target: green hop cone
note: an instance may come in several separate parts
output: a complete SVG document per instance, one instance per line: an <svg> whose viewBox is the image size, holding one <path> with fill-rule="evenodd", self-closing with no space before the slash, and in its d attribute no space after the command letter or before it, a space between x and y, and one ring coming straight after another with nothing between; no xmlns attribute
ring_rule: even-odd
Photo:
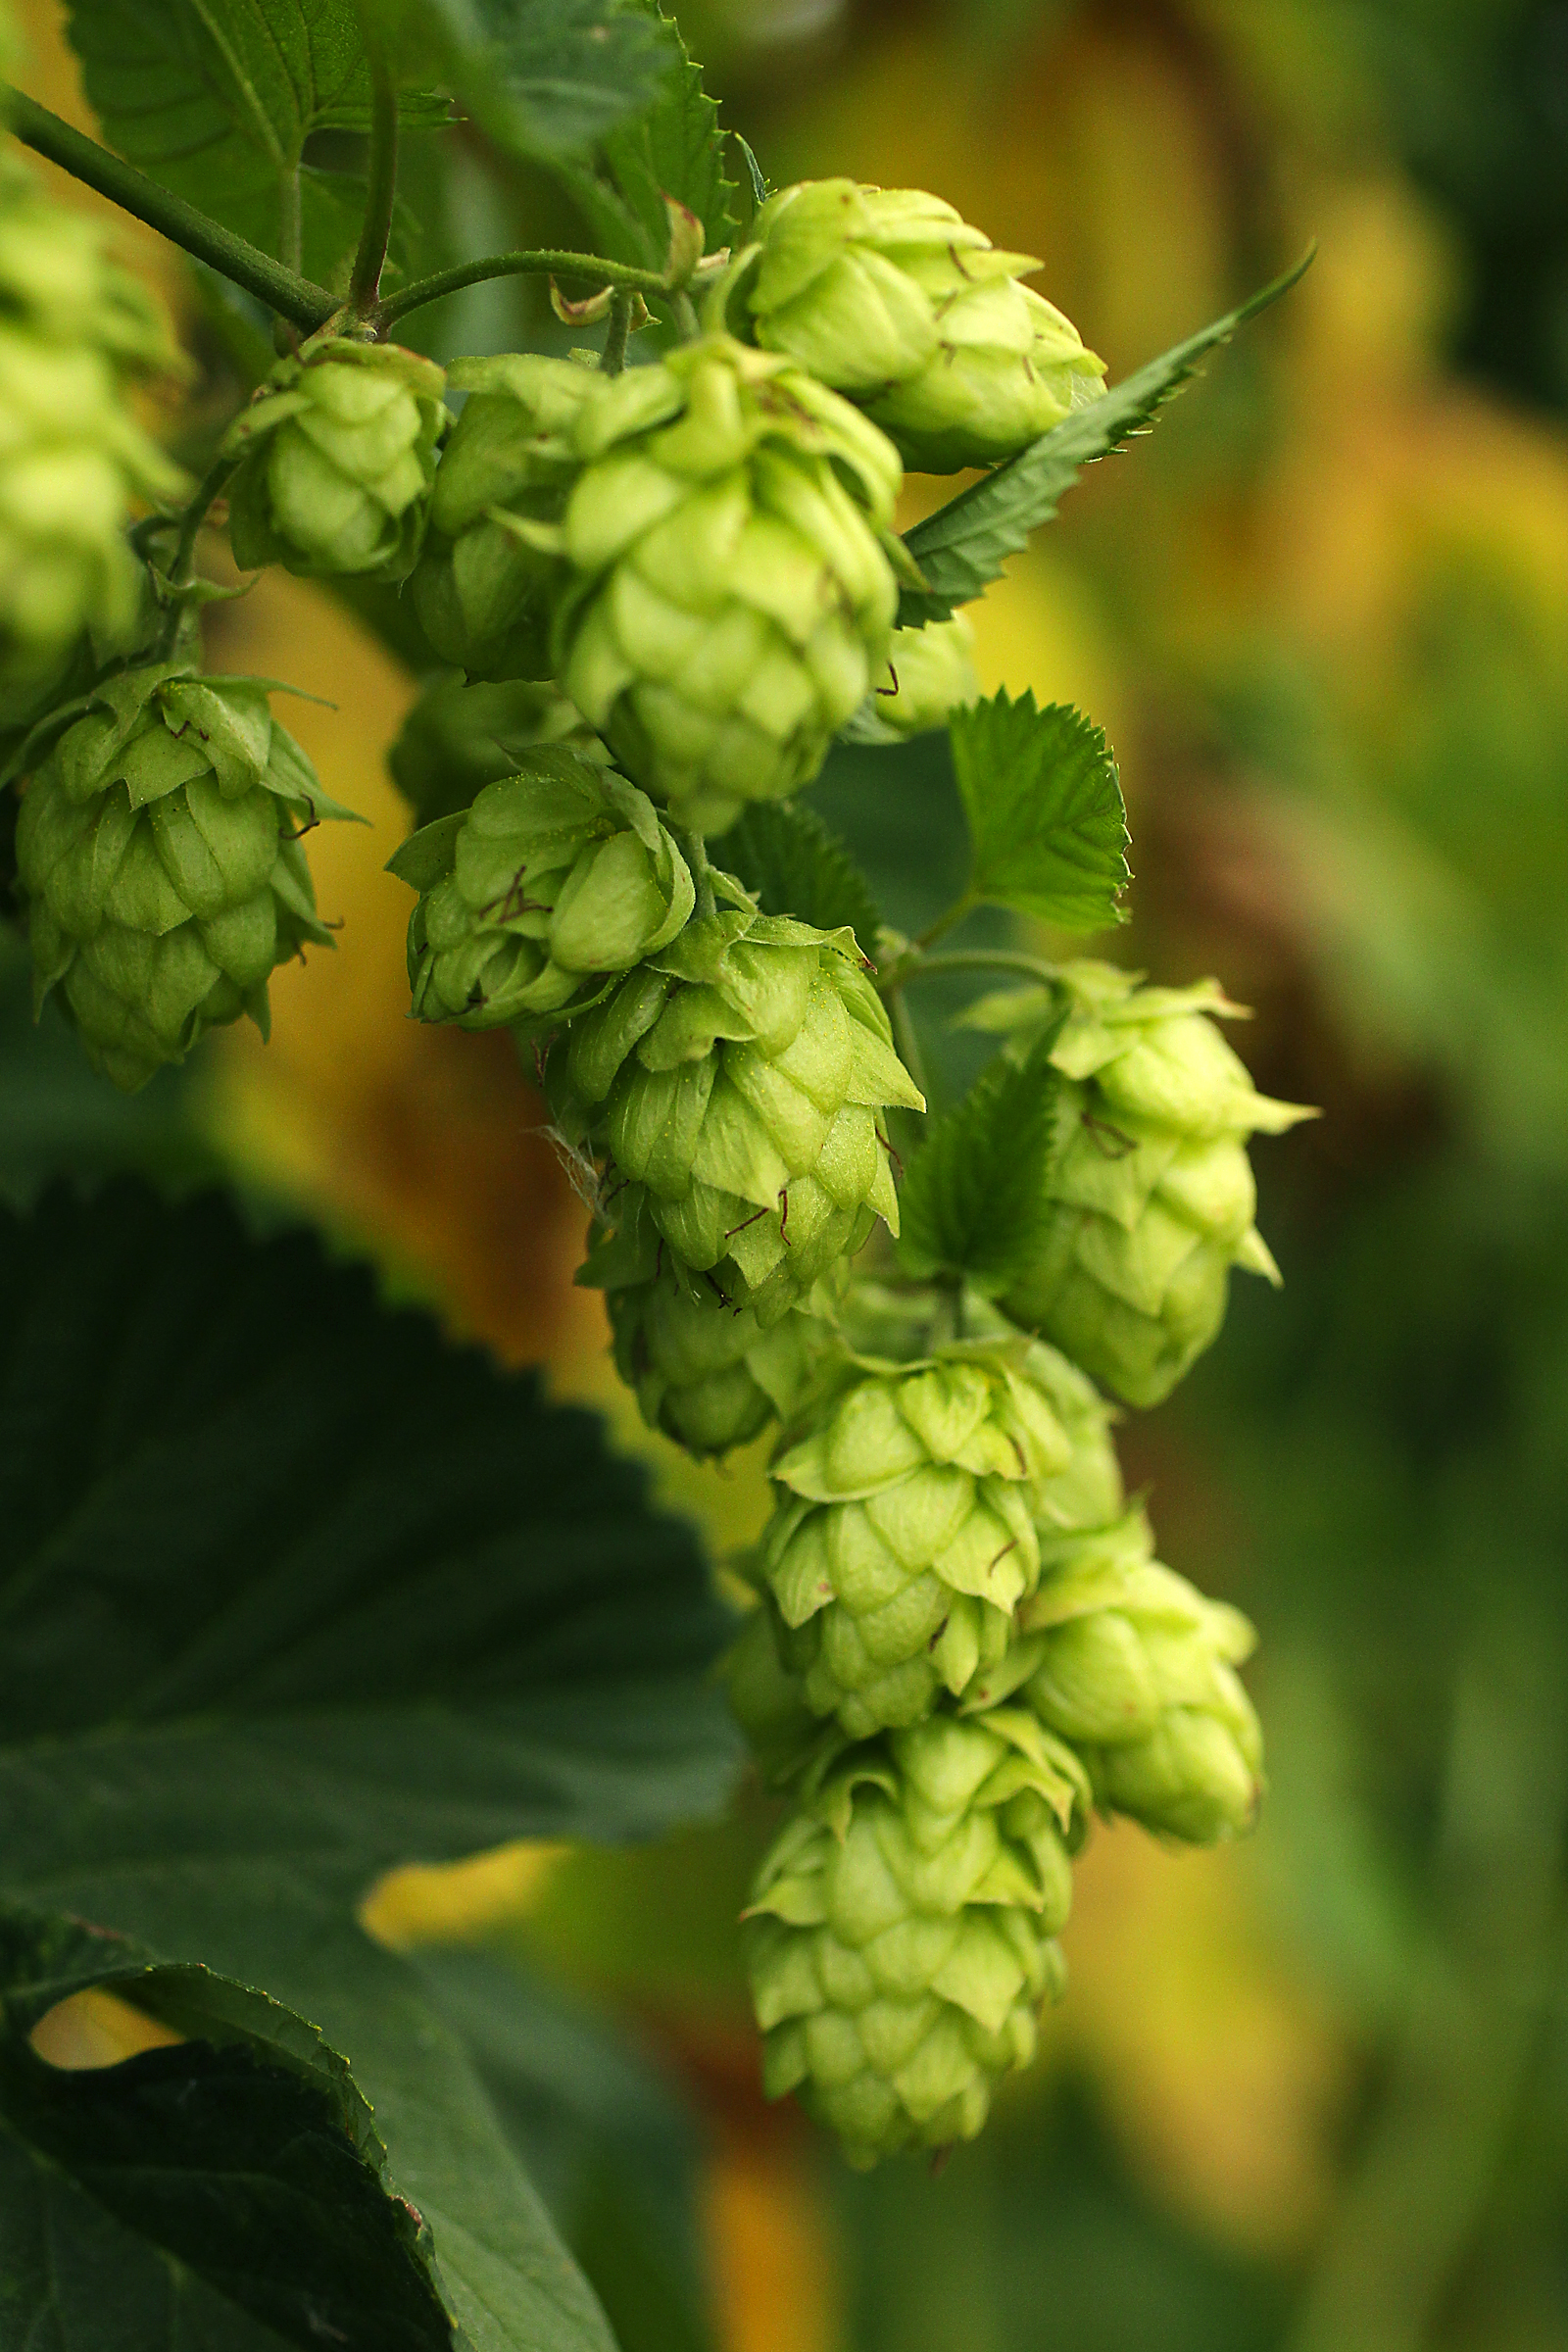
<svg viewBox="0 0 1568 2352"><path fill-rule="evenodd" d="M890 435L909 466L938 473L995 463L1013 454L1102 391L1103 367L1059 311L1018 281L1041 266L1029 256L999 251L948 204L921 191L875 188L834 178L784 188L761 208L752 232L762 250L743 291L756 339L854 400Z"/></svg>
<svg viewBox="0 0 1568 2352"><path fill-rule="evenodd" d="M765 1327L795 1306L837 1260L861 1247L879 1215L896 1231L898 1211L887 1142L878 1122L890 1103L918 1107L922 1100L893 1049L889 1021L849 930L824 932L790 918L765 917L726 876L714 884L737 904L690 922L597 1006L577 1017L552 1057L549 1083L559 1121L570 1141L611 1154L605 1204L618 1227L645 1218L686 1269L709 1276L729 1306L751 1306Z"/></svg>
<svg viewBox="0 0 1568 2352"><path fill-rule="evenodd" d="M607 1297L617 1370L636 1395L644 1420L699 1456L716 1455L749 1442L793 1405L809 1379L815 1317L808 1302L764 1329L752 1308L727 1304L700 1277L696 1282L672 1261L647 1283L610 1290ZM830 1305L831 1275L819 1286Z"/></svg>
<svg viewBox="0 0 1568 2352"><path fill-rule="evenodd" d="M839 2134L850 2162L862 2170L907 2146L944 2146L980 2132L999 2079L1034 2056L1039 2003L1059 1993L1065 1971L1056 1939L1071 1908L1070 1855L1083 1835L1089 1791L1078 1760L1023 1710L1000 1709L981 1719L938 1718L857 1753L791 1816L760 1867L747 1915L748 1972L764 2043L763 2083L770 2098L796 2091L809 2112Z"/></svg>
<svg viewBox="0 0 1568 2352"><path fill-rule="evenodd" d="M94 1065L127 1091L141 1086L163 1063L180 1060L207 1028L248 1014L267 1033L269 974L307 941L333 944L319 918L299 835L322 817L348 814L326 800L307 756L270 714L265 681L201 675L188 668L160 664L116 675L99 684L31 777L22 800L17 835L18 881L27 907L36 1005L58 986Z"/></svg>
<svg viewBox="0 0 1568 2352"><path fill-rule="evenodd" d="M566 504L561 537L565 563L552 641L558 681L639 782L684 825L716 833L749 802L784 798L815 777L834 735L862 704L884 662L898 599L886 545L902 470L893 445L856 410L783 361L714 334L607 381L581 411L575 438L584 466Z"/></svg>
<svg viewBox="0 0 1568 2352"><path fill-rule="evenodd" d="M572 705L548 684L519 681L466 685L459 678L439 677L427 685L412 709L387 758L392 779L421 825L468 808L481 788L518 772L532 749L552 745L565 746L599 765L609 765L609 754Z"/></svg>
<svg viewBox="0 0 1568 2352"><path fill-rule="evenodd" d="M980 690L973 660L974 636L969 619L959 612L945 622L932 622L920 628L899 628L894 631L886 665L873 690L872 715L888 733L901 738L945 727L955 710L979 698Z"/></svg>
<svg viewBox="0 0 1568 2352"><path fill-rule="evenodd" d="M180 493L184 480L128 413L124 391L130 370L177 367L176 354L149 298L135 280L105 259L98 227L46 200L21 166L0 157L0 729L24 729L61 690L78 640L90 629L123 652L138 615L140 571L122 536L135 502L169 502Z"/></svg>
<svg viewBox="0 0 1568 2352"><path fill-rule="evenodd" d="M280 363L227 431L221 454L240 462L229 490L230 535L236 562L247 570L274 563L306 576L367 575L400 581L411 571L421 545L439 437L447 421L443 371L435 363L398 346L359 341L323 330Z"/></svg>
<svg viewBox="0 0 1568 2352"><path fill-rule="evenodd" d="M469 807L418 830L390 858L387 868L421 893L409 924L408 956L415 1016L473 1029L547 1023L602 993L606 976L623 973L675 939L692 912L696 897L688 865L651 804L637 788L567 748L542 748L527 755L522 772L483 787Z"/></svg>
<svg viewBox="0 0 1568 2352"><path fill-rule="evenodd" d="M783 1662L802 1678L802 1695L815 1714L834 1717L853 1739L915 1723L928 1714L944 1690L960 1695L1007 1653L1017 1605L1034 1588L1039 1572L1038 1494L1048 1482L1071 1471L1074 1450L1027 1343L963 1343L908 1364L852 1358L809 1405L810 1427L771 1466L777 1505L760 1544L757 1573L776 1611Z"/></svg>
<svg viewBox="0 0 1568 2352"><path fill-rule="evenodd" d="M1182 1842L1206 1844L1244 1835L1254 1823L1262 1791L1262 1740L1256 1716L1235 1670L1255 1646L1253 1628L1238 1610L1209 1600L1154 1558L1148 1524L1137 1511L1097 1535L1044 1538L1041 1585L1019 1613L1023 1634L1001 1681L1084 1756L1099 1804Z"/></svg>
<svg viewBox="0 0 1568 2352"><path fill-rule="evenodd" d="M549 599L559 564L548 543L580 467L573 434L580 411L606 380L579 364L529 355L454 362L447 381L468 396L441 456L431 502L429 536L410 587L416 610L427 637L443 660L481 681L541 680L550 676Z"/></svg>
<svg viewBox="0 0 1568 2352"><path fill-rule="evenodd" d="M1246 1146L1251 1132L1281 1133L1312 1112L1260 1095L1210 1016L1236 1015L1214 981L1180 990L1140 987L1136 975L1084 960L1062 970L1071 1007L1050 1058L1062 1077L1056 1146L1046 1182L1054 1210L1045 1246L1003 1301L1013 1320L1038 1331L1129 1403L1146 1406L1159 1402L1219 1333L1232 1265L1280 1279L1254 1222L1255 1191ZM1054 992L1042 989L987 999L966 1016L972 1025L1007 1030L1020 1042L1060 1008Z"/></svg>

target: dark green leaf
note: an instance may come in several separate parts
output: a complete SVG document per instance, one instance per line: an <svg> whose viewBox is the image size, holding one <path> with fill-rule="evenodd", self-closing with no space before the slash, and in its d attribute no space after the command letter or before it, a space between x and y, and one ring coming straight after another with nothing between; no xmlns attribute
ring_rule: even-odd
<svg viewBox="0 0 1568 2352"><path fill-rule="evenodd" d="M69 0L69 35L82 63L84 88L110 145L154 178L267 251L278 253L283 201L313 133L326 128L364 130L369 122L369 77L355 0ZM306 267L324 275L355 241L359 209L352 190L333 174L306 172L301 191ZM444 101L411 95L403 107L411 121L440 121L447 111Z"/></svg>
<svg viewBox="0 0 1568 2352"><path fill-rule="evenodd" d="M1120 919L1116 899L1130 879L1126 856L1129 839L1117 769L1102 731L1071 706L1054 705L1038 710L1031 691L1015 702L1004 692L956 712L949 723L955 771L969 825L973 853L970 896L1072 930L1095 931Z"/></svg>
<svg viewBox="0 0 1568 2352"><path fill-rule="evenodd" d="M1051 1210L1045 1183L1054 1146L1059 1083L1048 1060L1061 1023L1057 1022L1037 1041L1023 1064L994 1059L959 1105L939 1120L906 1170L900 1196L902 1230L899 1253L908 1271L920 1278L960 1277L988 1293L1002 1293L1037 1250Z"/></svg>
<svg viewBox="0 0 1568 2352"><path fill-rule="evenodd" d="M1204 358L1297 282L1312 260L1310 252L1303 261L1237 309L1154 360L965 490L909 531L906 543L928 585L925 591L906 588L901 601L900 623L910 626L949 616L956 606L970 601L1001 575L1005 560L1025 547L1032 530L1054 516L1060 501L1084 466L1106 456L1151 427L1159 410L1191 379Z"/></svg>
<svg viewBox="0 0 1568 2352"><path fill-rule="evenodd" d="M825 930L848 925L864 953L873 953L882 922L868 883L842 841L814 812L799 803L754 804L720 839L714 852L719 862L757 896L765 914L794 915Z"/></svg>
<svg viewBox="0 0 1568 2352"><path fill-rule="evenodd" d="M618 125L653 105L671 59L671 33L654 10L615 5L615 0L391 0L387 13L397 19L399 40L421 65L433 57L445 83L500 145L514 154L545 160L584 154Z"/></svg>

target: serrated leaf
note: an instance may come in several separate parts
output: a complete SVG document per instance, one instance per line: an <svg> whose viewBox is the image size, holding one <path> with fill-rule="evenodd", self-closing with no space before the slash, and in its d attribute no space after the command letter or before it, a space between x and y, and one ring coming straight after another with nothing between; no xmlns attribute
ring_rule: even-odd
<svg viewBox="0 0 1568 2352"><path fill-rule="evenodd" d="M906 627L949 617L956 607L973 599L1001 575L1007 558L1023 549L1032 531L1055 515L1060 501L1085 466L1105 457L1151 427L1159 411L1195 374L1204 359L1297 283L1314 257L1310 251L1303 260L1246 303L1147 365L926 517L906 536L907 545L924 577L926 589L906 588L901 599L899 623Z"/></svg>
<svg viewBox="0 0 1568 2352"><path fill-rule="evenodd" d="M673 36L657 12L609 0L390 0L402 43L412 42L418 58L436 58L444 81L500 145L513 154L543 161L584 154L618 125L654 105L671 61Z"/></svg>
<svg viewBox="0 0 1568 2352"><path fill-rule="evenodd" d="M1036 1044L1022 1065L999 1057L989 1064L964 1100L938 1121L906 1169L900 1191L901 1227L899 1256L908 1272L920 1279L958 1278L991 1295L1003 1293L1036 1253L1051 1210L1045 1184L1054 1147L1059 1080L1048 1060L1060 1025L1058 1021Z"/></svg>
<svg viewBox="0 0 1568 2352"><path fill-rule="evenodd" d="M68 35L82 64L84 89L110 145L148 174L270 254L278 254L283 193L299 170L307 139L318 129L367 129L370 115L369 75L355 0L68 0ZM355 241L359 208L338 176L307 170L300 185L306 269L323 277ZM410 93L402 111L413 122L440 121L448 111L444 101Z"/></svg>
<svg viewBox="0 0 1568 2352"><path fill-rule="evenodd" d="M759 898L763 913L796 916L826 931L848 924L864 954L873 953L882 921L869 885L843 842L813 811L799 803L753 804L715 846L718 861Z"/></svg>
<svg viewBox="0 0 1568 2352"><path fill-rule="evenodd" d="M1036 707L1031 691L1015 702L1004 692L956 711L949 721L954 766L973 844L969 896L1071 930L1092 931L1120 920L1116 900L1131 878L1125 853L1130 841L1117 769L1102 731L1072 706Z"/></svg>
<svg viewBox="0 0 1568 2352"><path fill-rule="evenodd" d="M331 1265L301 1236L254 1244L217 1200L171 1210L129 1186L87 1205L54 1195L31 1220L0 1219L0 1889L11 1902L90 1922L173 1964L263 1987L345 2058L386 2142L388 2194L409 2200L430 2228L430 2275L448 2313L485 2352L610 2352L603 2319L516 2162L461 2043L432 2012L407 1963L375 1947L355 1924L352 1906L383 1863L457 1854L517 1836L635 1837L716 1806L732 1776L734 1744L707 1672L729 1629L689 1534L647 1509L643 1476L607 1453L590 1417L545 1406L535 1385L443 1343L426 1317L382 1311L365 1273ZM113 2311L124 2238L101 2235L82 2255L102 2311ZM189 2340L219 2351L287 2340L224 2326L191 2305Z"/></svg>

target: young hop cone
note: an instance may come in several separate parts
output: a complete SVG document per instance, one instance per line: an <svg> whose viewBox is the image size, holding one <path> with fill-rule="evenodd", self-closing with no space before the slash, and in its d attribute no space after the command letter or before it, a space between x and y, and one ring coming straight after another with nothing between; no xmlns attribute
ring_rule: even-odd
<svg viewBox="0 0 1568 2352"><path fill-rule="evenodd" d="M444 372L435 363L400 346L364 342L323 330L279 364L227 431L220 454L241 461L229 486L230 535L235 561L248 570L275 562L304 576L368 575L399 581L411 572L421 544L439 439L447 420Z"/></svg>
<svg viewBox="0 0 1568 2352"><path fill-rule="evenodd" d="M787 356L820 381L851 397L889 434L910 467L943 473L1006 459L1102 392L1103 367L1061 313L1019 281L1042 266L1029 256L999 251L949 205L921 191L861 186L846 178L786 187L762 206L753 231L762 251L742 294L758 344Z"/></svg>
<svg viewBox="0 0 1568 2352"><path fill-rule="evenodd" d="M884 662L898 596L886 546L902 471L893 445L855 409L782 360L713 334L612 379L581 410L575 435L583 469L566 503L560 540L565 561L552 639L557 679L631 774L685 826L717 833L750 802L785 798L815 776L835 733L860 706Z"/></svg>
<svg viewBox="0 0 1568 2352"><path fill-rule="evenodd" d="M1084 1836L1089 1791L1079 1761L1023 1709L1004 1709L964 1721L942 1716L856 1752L790 1818L760 1867L747 1914L748 1968L763 2042L764 2090L774 2098L795 2090L808 2110L841 2136L848 2161L861 2170L907 2146L941 2147L980 2132L998 2080L1034 2056L1039 2003L1059 1993L1065 1973L1057 1938L1071 1907L1070 1856Z"/></svg>
<svg viewBox="0 0 1568 2352"><path fill-rule="evenodd" d="M719 1455L750 1441L792 1407L810 1378L813 1340L823 1332L817 1312L831 1310L835 1283L829 1272L803 1305L764 1328L752 1308L727 1303L704 1277L693 1278L669 1256L659 1272L645 1282L609 1289L607 1295L617 1371L636 1395L643 1419L698 1456Z"/></svg>
<svg viewBox="0 0 1568 2352"><path fill-rule="evenodd" d="M1019 1612L1022 1636L998 1681L1000 1694L1013 1693L1084 1757L1098 1804L1184 1843L1206 1844L1243 1835L1253 1826L1262 1792L1262 1740L1257 1718L1235 1670L1255 1646L1254 1629L1238 1610L1210 1600L1153 1558L1152 1540L1142 1512L1134 1511L1119 1524L1091 1536L1044 1536L1040 1587Z"/></svg>
<svg viewBox="0 0 1568 2352"><path fill-rule="evenodd" d="M894 630L886 664L873 690L872 714L895 736L906 737L945 727L955 710L979 698L980 689L974 663L974 637L971 622L960 612L946 621Z"/></svg>
<svg viewBox="0 0 1568 2352"><path fill-rule="evenodd" d="M550 684L521 681L466 684L458 676L432 679L413 706L386 759L393 781L421 825L469 808L480 789L518 772L533 750L550 745L565 746L601 767L610 764L610 755L573 706Z"/></svg>
<svg viewBox="0 0 1568 2352"><path fill-rule="evenodd" d="M201 675L189 667L159 663L107 678L95 689L25 786L17 828L18 882L27 909L36 1007L58 986L94 1065L127 1092L142 1086L163 1063L180 1060L207 1028L247 1014L268 1033L268 975L307 942L333 944L319 918L299 835L322 817L348 814L327 800L302 748L270 715L265 680Z"/></svg>
<svg viewBox="0 0 1568 2352"><path fill-rule="evenodd" d="M809 1428L773 1462L776 1510L761 1540L756 1573L776 1610L783 1663L802 1678L802 1695L814 1714L834 1717L853 1739L918 1722L945 1690L959 1695L1006 1654L1018 1603L1035 1588L1040 1560L1036 1519L1040 1494L1072 1469L1074 1449L1038 1364L1044 1353L1015 1339L958 1344L909 1364L852 1358L809 1401Z"/></svg>
<svg viewBox="0 0 1568 2352"><path fill-rule="evenodd" d="M89 628L112 640L127 635L137 616L140 570L122 536L134 501L167 502L179 495L184 480L128 413L124 391L131 370L174 368L178 360L153 304L135 280L105 258L98 227L45 199L21 164L0 158L0 729L27 725L50 701L77 641Z"/></svg>
<svg viewBox="0 0 1568 2352"><path fill-rule="evenodd" d="M1046 1187L1054 1209L1045 1246L1003 1301L1015 1322L1038 1330L1096 1379L1134 1405L1157 1404L1215 1338L1223 1322L1231 1266L1280 1279L1253 1220L1256 1195L1246 1144L1252 1132L1280 1133L1313 1112L1260 1095L1214 1022L1239 1013L1212 980L1182 990L1141 987L1136 974L1083 960L1063 968L1071 1009L1050 1057L1062 1079L1057 1137ZM1014 992L983 1001L965 1016L972 1025L1006 1031L1020 1044L1060 1006L1053 990Z"/></svg>
<svg viewBox="0 0 1568 2352"><path fill-rule="evenodd" d="M505 355L497 358L458 360L448 371L448 383L468 397L442 453L430 506L428 537L410 588L419 621L438 655L473 680L539 680L550 677L549 596L558 564L548 541L580 466L573 434L579 412L606 380L580 364L530 355Z"/></svg>
<svg viewBox="0 0 1568 2352"><path fill-rule="evenodd" d="M409 922L408 959L415 1017L473 1029L547 1023L603 994L606 977L624 973L674 939L693 911L696 893L687 863L649 800L625 779L564 748L540 748L527 754L520 773L483 787L469 806L412 834L388 862L388 869L421 893Z"/></svg>
<svg viewBox="0 0 1568 2352"><path fill-rule="evenodd" d="M888 1017L867 977L852 932L760 915L740 887L717 875L714 885L735 904L691 921L593 1008L578 1015L551 1057L550 1088L559 1123L570 1142L611 1155L604 1201L616 1226L634 1228L643 1216L685 1269L708 1276L729 1306L750 1306L764 1328L791 1310L836 1261L862 1246L878 1215L897 1231L897 1200L881 1117L890 1103L918 1107L923 1101L894 1051Z"/></svg>

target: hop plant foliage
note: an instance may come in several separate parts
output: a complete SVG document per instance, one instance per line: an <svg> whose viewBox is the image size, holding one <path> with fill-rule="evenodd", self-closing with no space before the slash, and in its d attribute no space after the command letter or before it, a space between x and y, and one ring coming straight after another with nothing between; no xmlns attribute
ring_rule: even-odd
<svg viewBox="0 0 1568 2352"><path fill-rule="evenodd" d="M897 451L858 411L785 361L713 334L601 385L577 416L574 444L583 465L566 504L559 541L566 564L555 608L552 646L558 680L634 777L683 824L717 833L751 801L784 798L816 776L835 731L854 715L881 670L897 607L897 581L883 543L902 476Z"/></svg>
<svg viewBox="0 0 1568 2352"><path fill-rule="evenodd" d="M1246 1146L1252 1132L1280 1133L1312 1113L1260 1095L1215 1023L1238 1012L1212 980L1182 990L1141 987L1136 976L1104 964L1079 961L1061 974L1071 1008L1049 1058L1062 1078L1055 1146L1044 1183L1048 1217L1039 1250L1008 1289L1004 1303L1015 1322L1037 1330L1128 1402L1146 1406L1159 1402L1217 1335L1223 1321L1232 1265L1279 1280L1273 1259L1254 1223L1256 1194ZM967 1016L975 1026L1002 1029L1021 1044L1058 1012L1054 992L1036 990L989 999Z"/></svg>
<svg viewBox="0 0 1568 2352"><path fill-rule="evenodd" d="M530 752L522 772L483 787L470 806L414 833L389 862L390 869L421 892L409 923L408 954L414 1014L473 1029L552 1023L566 1010L602 995L605 976L624 973L676 938L692 912L696 893L687 863L647 797L620 776L564 748Z"/></svg>
<svg viewBox="0 0 1568 2352"><path fill-rule="evenodd" d="M554 1101L566 1134L610 1155L605 1200L617 1225L646 1216L683 1268L710 1276L727 1304L751 1306L764 1325L787 1313L837 1261L861 1247L879 1216L897 1230L897 1197L881 1119L890 1103L919 1107L922 1099L893 1050L889 1019L865 973L853 934L761 914L731 885L737 905L694 919L595 1007L574 1019L551 1064Z"/></svg>
<svg viewBox="0 0 1568 2352"><path fill-rule="evenodd" d="M248 569L273 562L304 575L371 575L399 581L410 573L419 550L436 464L436 445L447 420L444 372L434 363L405 349L323 332L282 362L228 431L221 454L240 461L229 490L231 538L236 561Z"/></svg>
<svg viewBox="0 0 1568 2352"><path fill-rule="evenodd" d="M332 933L319 921L300 835L323 817L347 814L328 800L300 745L271 717L265 680L206 676L179 666L158 664L110 676L96 688L28 782L18 816L17 858L33 960L35 1004L58 988L95 1066L123 1089L138 1089L164 1063L180 1060L206 1029L247 1014L267 1033L269 974L307 943L332 945Z"/></svg>
<svg viewBox="0 0 1568 2352"><path fill-rule="evenodd" d="M786 187L764 205L753 228L761 256L743 295L757 340L856 401L891 436L907 466L936 473L993 464L1013 454L1102 391L1103 363L1085 348L1075 327L1058 310L1019 281L1042 266L1029 256L1000 251L950 205L921 191L868 187L844 178Z"/></svg>
<svg viewBox="0 0 1568 2352"><path fill-rule="evenodd" d="M751 1899L748 1961L757 2013L764 2034L764 2084L772 2097L792 2090L840 2135L850 2162L863 2169L907 2146L942 2147L979 2132L999 2079L1034 2055L1037 2007L1065 1981L1057 1937L1071 1908L1070 1853L1081 1839L1089 1789L1079 1761L1023 1710L998 1709L982 1719L936 1718L853 1753L792 1816L761 1864Z"/></svg>
<svg viewBox="0 0 1568 2352"><path fill-rule="evenodd" d="M124 637L138 615L141 572L122 535L135 503L172 500L183 479L126 409L131 375L179 364L163 321L139 283L107 259L98 227L46 199L18 161L0 156L0 725L16 725L38 715L78 639L90 629L111 642Z"/></svg>

